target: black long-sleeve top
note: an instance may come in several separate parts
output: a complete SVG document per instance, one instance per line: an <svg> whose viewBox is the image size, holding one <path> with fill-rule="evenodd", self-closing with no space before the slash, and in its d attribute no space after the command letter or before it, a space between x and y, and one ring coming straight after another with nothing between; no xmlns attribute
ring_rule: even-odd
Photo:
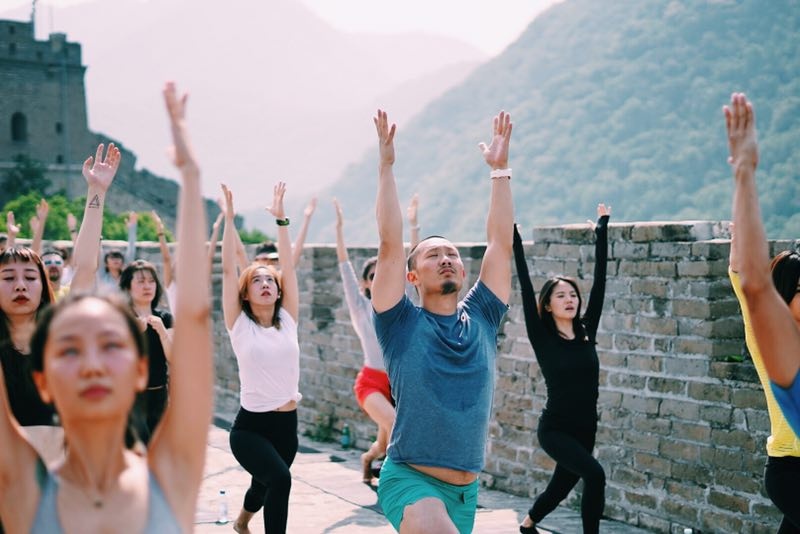
<svg viewBox="0 0 800 534"><path fill-rule="evenodd" d="M526 262L521 238L515 226L513 247L516 266L521 288L524 314L528 336L545 379L547 394L547 402L540 419L541 423L564 429L587 430L596 430L599 369L599 362L595 347L597 331L604 301L607 255L607 230L608 216L601 216L595 228L596 241L594 279L587 306L582 322L586 331L586 338L567 340L545 326L538 312L536 297Z"/></svg>

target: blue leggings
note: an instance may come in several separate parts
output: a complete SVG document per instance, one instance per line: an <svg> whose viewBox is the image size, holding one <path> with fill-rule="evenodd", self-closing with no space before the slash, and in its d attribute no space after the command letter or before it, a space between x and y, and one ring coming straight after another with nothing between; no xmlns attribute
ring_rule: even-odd
<svg viewBox="0 0 800 534"><path fill-rule="evenodd" d="M251 484L245 495L243 507L246 511L254 513L263 507L265 531L270 534L285 534L288 515L288 505L291 486L291 474L289 470L298 450L297 425L297 412L250 412L241 407L229 435L232 453L243 468L252 475Z"/></svg>
<svg viewBox="0 0 800 534"><path fill-rule="evenodd" d="M595 534L599 532L599 524L605 504L605 474L603 468L592 455L595 439L595 431L568 432L540 422L537 434L541 446L557 463L554 473L544 492L539 495L528 513L533 523L538 523L558 506L567 496L581 478L584 482L581 506L581 514L584 534Z"/></svg>

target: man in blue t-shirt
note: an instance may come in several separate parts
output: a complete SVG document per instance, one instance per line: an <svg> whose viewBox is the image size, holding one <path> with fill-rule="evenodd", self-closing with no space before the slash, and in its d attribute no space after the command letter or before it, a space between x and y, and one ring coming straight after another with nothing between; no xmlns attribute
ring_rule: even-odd
<svg viewBox="0 0 800 534"><path fill-rule="evenodd" d="M456 246L439 235L424 239L405 257L402 236L402 218L393 171L395 125L389 126L386 112L379 110L375 122L379 140L379 182L376 209L380 243L372 293L376 330L397 405L397 414L378 489L379 501L387 518L398 531L421 533L471 533L477 504L477 477L484 465L484 451L493 394L497 328L507 309L511 288L511 261L513 236L513 205L510 187L511 169L507 169L509 144L512 127L509 115L502 112L494 119L492 143L479 145L491 170L491 194L487 225L487 246L478 280L461 302L457 298L467 275ZM404 295L406 280L414 285L421 299L419 308Z"/></svg>

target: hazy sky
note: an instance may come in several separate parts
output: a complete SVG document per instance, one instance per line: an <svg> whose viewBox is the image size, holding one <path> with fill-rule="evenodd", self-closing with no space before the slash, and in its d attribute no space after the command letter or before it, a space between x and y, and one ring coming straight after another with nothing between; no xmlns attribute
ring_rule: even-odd
<svg viewBox="0 0 800 534"><path fill-rule="evenodd" d="M335 28L346 31L380 33L398 33L410 31L423 31L457 38L471 44L490 55L495 55L516 39L537 14L558 0L501 0L494 2L471 0L408 0L398 1L376 0L297 0L306 5ZM90 0L39 0L37 10L47 18L47 6L63 6L86 2ZM0 7L11 7L30 4L30 0L0 0ZM216 0L196 0L201 1L220 1ZM158 0L140 0L144 2Z"/></svg>

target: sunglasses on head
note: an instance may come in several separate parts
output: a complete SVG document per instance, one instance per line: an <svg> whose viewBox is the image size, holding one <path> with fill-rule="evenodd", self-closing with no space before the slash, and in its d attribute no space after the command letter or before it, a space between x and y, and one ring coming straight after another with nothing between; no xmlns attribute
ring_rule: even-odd
<svg viewBox="0 0 800 534"><path fill-rule="evenodd" d="M45 266L56 265L63 265L63 261L61 260L44 260L43 263Z"/></svg>

